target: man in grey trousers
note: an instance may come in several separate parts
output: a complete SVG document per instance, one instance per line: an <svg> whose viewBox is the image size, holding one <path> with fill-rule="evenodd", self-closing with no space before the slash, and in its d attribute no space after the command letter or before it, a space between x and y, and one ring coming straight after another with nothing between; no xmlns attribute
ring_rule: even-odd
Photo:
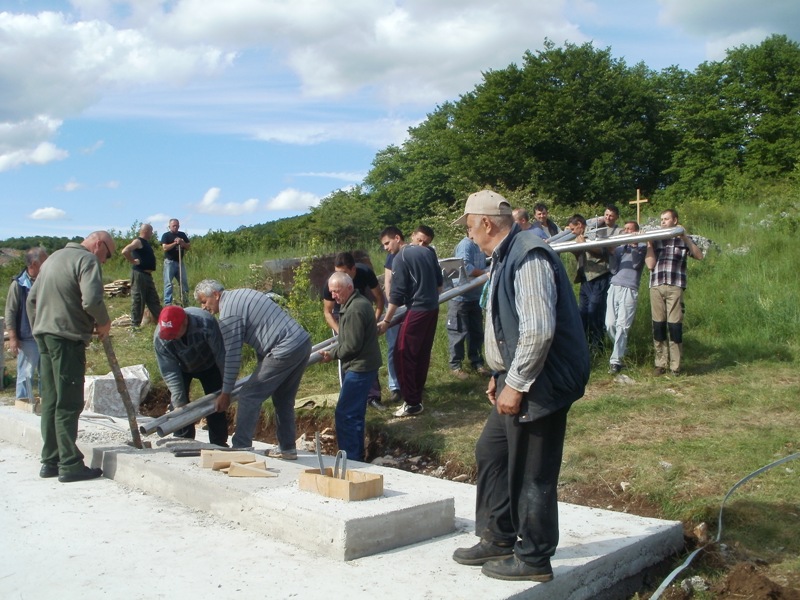
<svg viewBox="0 0 800 600"><path fill-rule="evenodd" d="M243 345L248 343L255 351L258 361L255 369L238 393L238 407L236 417L236 429L231 441L234 448L251 447L264 400L272 396L275 412L279 449L273 456L286 459L297 459L294 404L297 392L311 352L310 334L266 294L253 289L238 289L226 291L221 283L207 278L196 285L194 296L203 309L212 314L219 314L219 322L225 348L225 362L222 390L216 401L216 411L225 411L230 403L230 397L240 371Z"/></svg>

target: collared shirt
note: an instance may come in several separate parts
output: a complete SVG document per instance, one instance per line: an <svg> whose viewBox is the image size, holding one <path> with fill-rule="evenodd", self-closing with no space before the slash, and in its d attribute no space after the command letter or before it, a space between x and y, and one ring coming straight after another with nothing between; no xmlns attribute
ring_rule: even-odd
<svg viewBox="0 0 800 600"><path fill-rule="evenodd" d="M454 253L455 257L463 260L466 274L470 278L475 278L474 271L478 270L484 272L487 267L487 258L476 243L467 237L464 237L457 245ZM472 289L452 299L459 302L474 301L479 300L481 296L482 287Z"/></svg>
<svg viewBox="0 0 800 600"><path fill-rule="evenodd" d="M515 305L519 320L520 334L514 357L506 376L506 383L517 391L527 392L544 366L555 332L557 295L554 271L549 261L538 253L531 253L526 257L515 276ZM485 326L485 357L487 365L494 371L502 373L505 369L497 342L491 318L487 318ZM492 315L492 289L488 290L487 315ZM498 262L495 251L492 262L492 271ZM493 284L494 279L490 272L489 287Z"/></svg>
<svg viewBox="0 0 800 600"><path fill-rule="evenodd" d="M687 258L690 253L689 246L679 237L666 240L660 240L653 242L653 246L656 258L656 264L650 275L650 287L656 287L662 285L667 285L679 287L685 289L687 284L686 276Z"/></svg>

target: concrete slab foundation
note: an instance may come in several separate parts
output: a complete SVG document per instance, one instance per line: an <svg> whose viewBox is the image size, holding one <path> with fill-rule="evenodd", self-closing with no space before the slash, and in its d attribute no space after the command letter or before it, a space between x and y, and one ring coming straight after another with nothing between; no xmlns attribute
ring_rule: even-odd
<svg viewBox="0 0 800 600"><path fill-rule="evenodd" d="M317 467L316 455L301 452L297 462L267 459L267 467L279 471L278 478L233 478L199 467L199 458L177 458L165 447L140 451L123 445L130 436L125 420L81 419L79 439L83 451L94 466L103 466L105 476L132 488L212 514L298 548L297 561L309 563L305 576L312 577L314 556L362 567L375 574L374 581L361 581L359 589L369 589L371 596L384 594L380 585L395 585L404 578L417 589L424 588L428 598L484 598L488 600L512 598L604 599L628 597L636 588L636 580L643 571L680 551L684 545L681 524L560 503L561 544L552 562L556 579L546 584L495 581L482 576L479 568L459 566L450 557L456 548L474 544L474 486L351 461L350 467L384 474L384 497L349 503L298 490L297 481L300 471ZM6 407L0 407L0 438L38 454L41 446L38 416ZM115 443L109 443L109 431L116 435ZM326 457L326 466L332 466L333 457ZM161 440L149 435L154 446Z"/></svg>

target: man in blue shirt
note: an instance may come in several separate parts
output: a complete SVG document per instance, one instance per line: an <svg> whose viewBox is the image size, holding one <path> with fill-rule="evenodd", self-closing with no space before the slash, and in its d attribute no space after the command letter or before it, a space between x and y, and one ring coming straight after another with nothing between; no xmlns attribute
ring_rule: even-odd
<svg viewBox="0 0 800 600"><path fill-rule="evenodd" d="M480 303L482 287L477 287L452 299L448 304L447 327L450 359L449 364L452 374L463 381L469 376L462 368L466 345L469 360L474 370L481 375L488 375L489 371L483 366L482 348L483 344L483 313ZM456 246L455 256L464 262L464 272L469 279L485 274L487 266L486 256L477 245L466 235ZM468 281L459 281L459 286Z"/></svg>

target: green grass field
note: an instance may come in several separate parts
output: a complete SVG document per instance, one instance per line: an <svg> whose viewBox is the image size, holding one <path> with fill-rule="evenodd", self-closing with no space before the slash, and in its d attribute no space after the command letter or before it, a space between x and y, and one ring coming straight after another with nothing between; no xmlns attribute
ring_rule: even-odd
<svg viewBox="0 0 800 600"><path fill-rule="evenodd" d="M702 262L690 261L686 296L684 376L653 377L648 293L645 273L625 371L631 383L617 383L607 373L607 356L595 357L588 393L571 410L562 473L562 500L682 521L688 534L703 521L715 536L720 503L731 486L756 469L800 450L800 374L797 367L800 344L800 311L797 276L800 254L796 243L798 200L780 205L768 201L725 207L714 204L706 213L701 203L678 208L689 232L709 238L715 244ZM388 412L368 411L369 436L381 436L385 444L414 449L448 465L448 471L475 475L474 445L489 407L483 392L486 382L474 374L466 382L455 379L449 372L442 310L425 397L425 413L414 419L398 420ZM763 560L772 579L800 590L800 461L792 461L761 475L736 491L726 505L722 541L731 550L726 559ZM252 255L220 259L206 255L196 262L186 258L191 285L205 277L219 278L229 287L262 285L263 279L258 266L266 257ZM121 365L145 363L156 386L162 385L152 351L152 325L137 332L115 328L113 342ZM314 365L307 371L299 396L336 392L338 384L333 365ZM314 334L314 343L327 337L319 303L308 293L295 302L303 311L303 324ZM89 374L103 374L109 371L101 346L94 342L89 352ZM695 568L711 579L724 572L718 548L714 557L700 560ZM128 277L128 268L116 259L105 270L106 281ZM128 313L130 299L121 297L108 302L113 318ZM377 243L369 249L380 274L383 255ZM451 248L439 247L439 256L448 256ZM317 416L332 419L332 413L323 409ZM13 373L13 360L7 355L6 364Z"/></svg>

